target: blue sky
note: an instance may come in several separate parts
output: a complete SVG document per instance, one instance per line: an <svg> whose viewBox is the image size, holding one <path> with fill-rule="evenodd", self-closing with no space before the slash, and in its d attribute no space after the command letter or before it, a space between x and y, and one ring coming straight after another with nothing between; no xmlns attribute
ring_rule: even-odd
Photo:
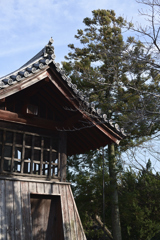
<svg viewBox="0 0 160 240"><path fill-rule="evenodd" d="M78 29L85 27L82 22L85 17L92 17L91 11L98 9L112 9L116 12L117 16L121 15L129 20L134 19L135 22L138 18L138 9L141 6L134 0L37 0L0 0L0 77L1 77L17 69L30 59L46 45L51 36L53 37L56 57L56 61L60 62L64 60L64 56L68 53L68 49L67 45L70 43L75 43L76 41L74 37Z"/></svg>

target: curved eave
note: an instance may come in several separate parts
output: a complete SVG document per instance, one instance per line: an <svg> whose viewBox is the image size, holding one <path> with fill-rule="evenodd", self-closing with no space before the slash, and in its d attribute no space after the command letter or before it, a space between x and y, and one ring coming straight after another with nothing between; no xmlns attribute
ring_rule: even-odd
<svg viewBox="0 0 160 240"><path fill-rule="evenodd" d="M10 91L11 90L13 85L17 85L24 81L33 77L33 78L37 75L38 75L46 69L53 60L55 57L55 55L54 54L48 55L50 54L46 54L44 57L44 49L42 49L39 53L30 60L20 68L9 74L5 76L0 78L0 92L3 92L3 89L7 89L4 92ZM0 99L2 99L1 93L0 95Z"/></svg>

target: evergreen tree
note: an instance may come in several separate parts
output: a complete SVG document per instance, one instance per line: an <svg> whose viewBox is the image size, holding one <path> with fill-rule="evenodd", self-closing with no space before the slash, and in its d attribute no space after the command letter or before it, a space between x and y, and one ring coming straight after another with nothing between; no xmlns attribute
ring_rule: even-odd
<svg viewBox="0 0 160 240"><path fill-rule="evenodd" d="M133 170L129 169L121 175L121 184L119 184L119 191L120 193L119 198L119 202L121 213L122 237L122 239L131 240L135 240L139 239L144 240L150 240L156 233L160 231L160 219L159 217L160 203L159 201L160 197L159 189L160 185L159 176L158 172L156 176L157 177L153 176L151 168L149 170L149 174L145 172L134 172Z"/></svg>
<svg viewBox="0 0 160 240"><path fill-rule="evenodd" d="M83 31L81 28L75 36L82 44L75 48L74 44L69 44L70 51L67 57L66 55L67 62L63 62L63 66L67 74L71 76L73 82L77 84L79 89L83 89L93 103L105 113L122 127L124 127L129 136L123 145L127 147L139 142L134 140L142 139L144 142L144 138L148 137L159 130L159 107L159 94L160 90L159 83L160 77L158 73L155 69L148 68L148 63L154 62L151 56L146 54L145 48L141 42L135 41L133 37L129 37L125 43L123 39L122 30L126 25L126 21L121 17L116 17L114 11L104 10L93 10L93 18L85 18L83 21L86 27ZM139 60L146 58L145 62Z"/></svg>
<svg viewBox="0 0 160 240"><path fill-rule="evenodd" d="M130 168L122 172L118 177L119 207L120 207L122 240L150 240L154 236L159 236L158 232L160 231L160 200L160 194L159 190L160 186L159 176L158 172L154 177L150 166L149 173L138 171L137 173ZM96 219L97 214L102 219L103 214L102 203L102 156L101 151L84 155L86 159L81 159L81 167L78 168L79 173L73 179L74 183L73 191L84 229L85 229L87 239L92 240L103 239L103 228ZM105 216L105 220L108 230L112 230L111 221L110 195L112 190L110 184L110 178L108 172L108 165L105 165L105 210L106 208ZM78 167L74 160L72 166L74 170ZM106 239L113 239L108 237L106 233ZM89 166L92 161L92 165L90 168Z"/></svg>
<svg viewBox="0 0 160 240"><path fill-rule="evenodd" d="M63 62L63 66L67 73L78 86L80 89L84 90L92 102L94 102L96 107L100 108L103 113L107 113L109 120L112 119L125 129L129 135L115 151L113 144L109 149L107 158L109 162L110 188L112 210L112 231L114 240L121 240L120 225L118 201L117 184L117 168L118 159L116 154L120 151L124 151L128 148L138 145L147 140L155 133L159 130L159 105L157 96L160 90L159 85L159 76L155 69L148 68L148 63L153 62L151 55L146 54L144 45L130 36L124 43L122 32L122 28L126 26L126 21L121 17L116 17L114 11L104 10L93 10L93 18L85 18L84 23L86 28L83 30L80 29L75 36L81 43L80 47L75 47L73 43L68 46L71 50L66 58L68 62ZM90 170L88 175L82 175L82 181L86 181L85 177L90 175ZM145 56L146 61L140 61L137 59L144 59ZM76 169L80 171L78 164ZM72 175L72 179L77 179ZM96 175L99 175L97 170ZM96 179L94 183L96 184Z"/></svg>

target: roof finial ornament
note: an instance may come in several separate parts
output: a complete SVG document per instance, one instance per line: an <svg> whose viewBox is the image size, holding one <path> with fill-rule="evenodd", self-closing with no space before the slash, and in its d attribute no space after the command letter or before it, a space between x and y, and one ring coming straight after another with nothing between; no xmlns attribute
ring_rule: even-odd
<svg viewBox="0 0 160 240"><path fill-rule="evenodd" d="M53 42L53 38L51 37L47 45L45 46L44 51L44 57L48 57L46 56L50 55L54 54L54 47L52 46Z"/></svg>

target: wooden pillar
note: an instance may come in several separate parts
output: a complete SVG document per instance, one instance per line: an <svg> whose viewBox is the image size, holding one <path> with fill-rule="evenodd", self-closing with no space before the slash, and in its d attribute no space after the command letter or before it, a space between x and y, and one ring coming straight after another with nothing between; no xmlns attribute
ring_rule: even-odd
<svg viewBox="0 0 160 240"><path fill-rule="evenodd" d="M66 175L67 159L67 135L65 131L61 132L60 131L59 138L59 156L60 172L60 181L62 182L66 182Z"/></svg>

